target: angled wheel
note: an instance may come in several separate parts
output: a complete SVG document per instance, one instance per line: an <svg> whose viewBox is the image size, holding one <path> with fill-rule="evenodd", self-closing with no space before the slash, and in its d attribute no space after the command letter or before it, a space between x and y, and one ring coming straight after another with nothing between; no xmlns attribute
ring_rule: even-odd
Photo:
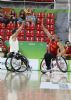
<svg viewBox="0 0 71 100"><path fill-rule="evenodd" d="M46 63L44 58L43 58L40 64L40 70L44 75L47 71L47 68Z"/></svg>
<svg viewBox="0 0 71 100"><path fill-rule="evenodd" d="M5 62L5 66L8 71L14 71L14 70L11 65L11 58L7 58Z"/></svg>
<svg viewBox="0 0 71 100"><path fill-rule="evenodd" d="M14 69L16 72L23 72L27 70L28 63L26 59L23 59L19 57L18 59L15 57L14 56L11 60L11 65Z"/></svg>
<svg viewBox="0 0 71 100"><path fill-rule="evenodd" d="M21 59L16 59L16 57L12 57L11 60L11 65L15 71L18 71L21 67Z"/></svg>
<svg viewBox="0 0 71 100"><path fill-rule="evenodd" d="M57 57L56 59L57 65L60 70L61 71L65 73L66 71L67 73L67 67L68 69L67 64L67 63L64 57Z"/></svg>

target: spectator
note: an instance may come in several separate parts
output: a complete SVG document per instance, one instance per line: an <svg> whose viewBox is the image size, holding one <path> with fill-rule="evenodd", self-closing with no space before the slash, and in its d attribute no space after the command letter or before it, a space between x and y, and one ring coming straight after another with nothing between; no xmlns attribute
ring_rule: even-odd
<svg viewBox="0 0 71 100"><path fill-rule="evenodd" d="M47 51L44 56L45 62L47 67L47 71L48 70L50 71L48 73L51 74L49 73L51 71L50 68L51 70L51 66L50 63L51 65L51 60L52 58L56 58L58 56L63 56L65 53L65 49L61 42L60 41L58 35L54 34L55 35L51 35L49 31L48 32L48 28L47 30L43 24L42 22L42 28L43 30L50 40L50 43L49 43ZM59 50L60 50L60 51L59 52Z"/></svg>
<svg viewBox="0 0 71 100"><path fill-rule="evenodd" d="M3 21L5 24L6 26L10 21L9 16L7 12L5 11L3 15L3 17L4 21Z"/></svg>
<svg viewBox="0 0 71 100"><path fill-rule="evenodd" d="M19 14L19 16L18 21L21 22L25 20L25 13L23 9L22 9Z"/></svg>
<svg viewBox="0 0 71 100"><path fill-rule="evenodd" d="M68 41L67 42L66 40L65 45L66 54L63 55L68 59L71 59L71 43Z"/></svg>
<svg viewBox="0 0 71 100"><path fill-rule="evenodd" d="M21 25L18 29L14 29L12 32L12 36L11 34L9 41L10 47L10 51L11 53L14 52L18 53L19 50L19 46L18 35L21 31L24 25L24 23L23 21Z"/></svg>
<svg viewBox="0 0 71 100"><path fill-rule="evenodd" d="M4 9L0 8L0 22L3 23L3 10Z"/></svg>
<svg viewBox="0 0 71 100"><path fill-rule="evenodd" d="M10 13L10 21L17 23L17 19L18 21L17 16L17 15L14 9L12 9Z"/></svg>
<svg viewBox="0 0 71 100"><path fill-rule="evenodd" d="M7 13L2 11L4 10L1 8L0 11L0 22L5 24L6 26L9 22L9 18Z"/></svg>
<svg viewBox="0 0 71 100"><path fill-rule="evenodd" d="M26 9L24 10L26 14L26 21L29 22L33 22L35 25L36 21L36 18L33 14L33 12L31 8Z"/></svg>
<svg viewBox="0 0 71 100"><path fill-rule="evenodd" d="M5 45L3 40L1 35L0 37L0 57L6 57L7 53L7 49L6 45Z"/></svg>

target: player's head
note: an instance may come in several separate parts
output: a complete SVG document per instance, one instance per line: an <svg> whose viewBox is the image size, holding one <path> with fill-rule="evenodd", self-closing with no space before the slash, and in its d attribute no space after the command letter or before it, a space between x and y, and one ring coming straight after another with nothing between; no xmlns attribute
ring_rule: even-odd
<svg viewBox="0 0 71 100"><path fill-rule="evenodd" d="M53 34L55 35L52 35L52 40L55 41L59 41L59 36L57 34Z"/></svg>
<svg viewBox="0 0 71 100"><path fill-rule="evenodd" d="M17 29L14 29L12 32L12 34L16 34L15 33Z"/></svg>
<svg viewBox="0 0 71 100"><path fill-rule="evenodd" d="M67 46L71 45L70 41L67 41L65 42L66 46Z"/></svg>

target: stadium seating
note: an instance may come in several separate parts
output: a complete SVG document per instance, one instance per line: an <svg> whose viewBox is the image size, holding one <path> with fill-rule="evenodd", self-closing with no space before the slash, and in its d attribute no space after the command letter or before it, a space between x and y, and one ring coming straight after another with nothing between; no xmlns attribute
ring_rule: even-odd
<svg viewBox="0 0 71 100"><path fill-rule="evenodd" d="M8 30L7 28L6 32L6 36L8 36L12 35L12 30Z"/></svg>
<svg viewBox="0 0 71 100"><path fill-rule="evenodd" d="M45 37L45 35L43 31L41 31L40 34L41 37Z"/></svg>
<svg viewBox="0 0 71 100"><path fill-rule="evenodd" d="M33 13L33 15L35 15L37 19L36 23L35 24L33 23L26 22L26 26L25 24L21 32L19 33L18 38L19 41L32 41L41 42L45 42L49 43L50 41L48 37L46 36L45 35L43 31L41 26L42 22L43 22L45 26L53 36L55 33L55 15L52 13L39 12L37 13ZM0 35L4 37L4 34L6 34L5 37L6 35L5 40L9 40L10 36L12 35L12 31L15 27L18 28L19 28L21 24L18 22L16 26L14 23L10 22L11 23L7 24L6 28L4 23L0 23ZM40 1L45 1L43 2L47 1L45 2L49 1L47 2L52 2L55 0L35 0L39 2Z"/></svg>
<svg viewBox="0 0 71 100"><path fill-rule="evenodd" d="M9 41L10 36L6 36L5 39L5 41Z"/></svg>
<svg viewBox="0 0 71 100"><path fill-rule="evenodd" d="M41 25L39 24L36 25L36 30L39 31L43 30L42 29Z"/></svg>
<svg viewBox="0 0 71 100"><path fill-rule="evenodd" d="M30 30L30 23L26 23L26 24L25 27L26 25L26 30Z"/></svg>
<svg viewBox="0 0 71 100"><path fill-rule="evenodd" d="M19 36L18 39L20 41L24 41L24 37L23 36Z"/></svg>
<svg viewBox="0 0 71 100"><path fill-rule="evenodd" d="M48 43L50 42L50 39L47 37L45 37L45 42Z"/></svg>
<svg viewBox="0 0 71 100"><path fill-rule="evenodd" d="M34 41L34 37L30 37L26 36L26 41Z"/></svg>
<svg viewBox="0 0 71 100"><path fill-rule="evenodd" d="M36 37L44 37L45 35L43 31L36 31Z"/></svg>
<svg viewBox="0 0 71 100"><path fill-rule="evenodd" d="M30 30L34 30L35 28L35 24L33 23L31 23L30 28Z"/></svg>
<svg viewBox="0 0 71 100"><path fill-rule="evenodd" d="M36 39L34 39L38 42L44 42L45 38L45 35L43 31L36 31Z"/></svg>
<svg viewBox="0 0 71 100"><path fill-rule="evenodd" d="M19 28L21 25L18 21L16 27L17 28ZM24 25L23 29L23 31L25 27Z"/></svg>
<svg viewBox="0 0 71 100"><path fill-rule="evenodd" d="M5 24L4 23L0 23L0 29L5 29Z"/></svg>
<svg viewBox="0 0 71 100"><path fill-rule="evenodd" d="M40 17L37 17L37 24L42 24L40 23L44 22L44 18Z"/></svg>
<svg viewBox="0 0 71 100"><path fill-rule="evenodd" d="M56 16L52 13L48 13L46 16L46 18L54 19L55 17Z"/></svg>
<svg viewBox="0 0 71 100"><path fill-rule="evenodd" d="M50 22L51 26L52 25L56 24L54 23L54 19L51 19Z"/></svg>
<svg viewBox="0 0 71 100"><path fill-rule="evenodd" d="M46 25L54 25L55 23L54 24L54 19L52 19L46 18Z"/></svg>
<svg viewBox="0 0 71 100"><path fill-rule="evenodd" d="M9 24L8 23L6 29L11 30L13 30L15 27L15 23L14 25L11 21Z"/></svg>
<svg viewBox="0 0 71 100"><path fill-rule="evenodd" d="M40 42L41 38L40 37L36 37L35 41L38 42Z"/></svg>
<svg viewBox="0 0 71 100"><path fill-rule="evenodd" d="M40 37L40 31L36 31L36 37Z"/></svg>
<svg viewBox="0 0 71 100"><path fill-rule="evenodd" d="M0 29L0 36L4 36L4 30L2 29Z"/></svg>
<svg viewBox="0 0 71 100"><path fill-rule="evenodd" d="M45 38L43 37L41 37L40 42L45 42Z"/></svg>
<svg viewBox="0 0 71 100"><path fill-rule="evenodd" d="M34 30L35 28L35 24L33 23L29 24L31 23L26 23L26 30Z"/></svg>
<svg viewBox="0 0 71 100"><path fill-rule="evenodd" d="M46 28L50 31L54 31L54 25L47 25Z"/></svg>
<svg viewBox="0 0 71 100"><path fill-rule="evenodd" d="M50 31L51 35L54 35L56 33L54 31Z"/></svg>
<svg viewBox="0 0 71 100"><path fill-rule="evenodd" d="M26 36L29 37L34 37L34 31L26 31Z"/></svg>
<svg viewBox="0 0 71 100"><path fill-rule="evenodd" d="M47 13L46 17L45 22L46 27L51 34L52 35L56 34L55 33L55 15L52 13ZM49 43L50 41L47 36L45 39L45 42Z"/></svg>
<svg viewBox="0 0 71 100"><path fill-rule="evenodd" d="M43 12L39 12L37 15L38 18L44 18L45 17L45 13Z"/></svg>
<svg viewBox="0 0 71 100"><path fill-rule="evenodd" d="M24 33L25 35L23 28L20 33L19 32L18 37L23 36L24 36Z"/></svg>
<svg viewBox="0 0 71 100"><path fill-rule="evenodd" d="M34 31L30 31L31 35L31 37L34 37L35 36Z"/></svg>
<svg viewBox="0 0 71 100"><path fill-rule="evenodd" d="M45 38L43 37L36 37L36 40L34 41L39 42L45 42Z"/></svg>

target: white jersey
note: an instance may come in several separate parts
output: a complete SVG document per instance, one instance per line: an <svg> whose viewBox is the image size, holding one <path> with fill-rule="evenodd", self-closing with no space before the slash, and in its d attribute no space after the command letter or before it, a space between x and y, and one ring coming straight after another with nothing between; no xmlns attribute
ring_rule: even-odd
<svg viewBox="0 0 71 100"><path fill-rule="evenodd" d="M9 40L10 48L10 52L18 52L19 50L19 45L17 37L15 41L12 39L12 35Z"/></svg>

